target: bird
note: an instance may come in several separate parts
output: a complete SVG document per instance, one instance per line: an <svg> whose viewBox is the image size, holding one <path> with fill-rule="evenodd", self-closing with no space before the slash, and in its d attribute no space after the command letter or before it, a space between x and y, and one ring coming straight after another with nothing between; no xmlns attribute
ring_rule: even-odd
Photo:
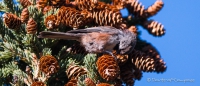
<svg viewBox="0 0 200 86"><path fill-rule="evenodd" d="M128 54L133 51L134 48L136 44L136 35L132 32L127 29L118 29L114 27L110 26L99 26L97 27L91 27L83 29L72 30L65 32L59 32L43 31L39 33L38 38L43 38L58 39L71 40L75 40L79 42L84 47L87 52L92 53L107 53L113 56L112 52L115 48L118 54Z"/></svg>

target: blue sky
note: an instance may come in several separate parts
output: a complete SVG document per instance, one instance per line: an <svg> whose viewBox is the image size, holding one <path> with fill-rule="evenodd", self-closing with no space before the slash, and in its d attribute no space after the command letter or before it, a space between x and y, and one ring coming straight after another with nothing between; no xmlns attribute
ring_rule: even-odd
<svg viewBox="0 0 200 86"><path fill-rule="evenodd" d="M142 28L138 29L143 32L142 33L141 38L145 40L146 40L154 45L160 53L162 58L163 58L166 63L167 67L167 71L161 74L153 73L143 73L143 76L141 80L135 82L135 86L188 86L199 86L200 84L200 67L197 66L199 66L198 61L200 57L198 54L200 54L200 44L200 34L199 30L200 20L200 4L199 6L200 1L198 0L191 0L193 1L185 0L163 0L164 4L165 4L163 9L155 16L151 18L160 22L165 26L166 30L166 34L162 37L154 37L148 34L148 32ZM154 81L157 80L163 80L161 79L171 80L175 79L176 80L183 80L190 79L195 81L193 82L178 82L173 81L169 82ZM141 3L147 7L154 3L156 1L154 0L139 0ZM123 11L124 16L127 13ZM152 80L150 82L146 81L148 80Z"/></svg>
<svg viewBox="0 0 200 86"><path fill-rule="evenodd" d="M135 82L135 86L200 86L200 68L198 62L200 61L198 61L200 57L198 54L200 54L200 34L199 30L200 20L200 4L199 6L200 1L198 0L191 0L193 1L185 0L163 0L164 4L165 4L163 9L155 16L151 18L162 23L166 29L166 34L162 37L154 37L150 35L147 31L142 28L138 29L143 32L142 33L141 38L151 43L157 48L165 62L166 62L167 68L168 66L167 71L161 74L153 73L143 73L143 76L141 80ZM146 7L147 7L154 3L157 0L138 0ZM171 80L173 81L170 82L165 82L157 81L157 82L154 80L163 80L161 79ZM182 82L179 80L186 80L188 79L195 81L193 82ZM127 13L123 11L123 15ZM150 80L150 82L147 81ZM173 79L175 80L174 82Z"/></svg>

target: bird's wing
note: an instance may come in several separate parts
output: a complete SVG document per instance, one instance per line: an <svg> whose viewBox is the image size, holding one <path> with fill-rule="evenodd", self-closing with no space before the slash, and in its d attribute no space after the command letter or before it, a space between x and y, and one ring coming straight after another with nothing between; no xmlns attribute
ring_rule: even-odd
<svg viewBox="0 0 200 86"><path fill-rule="evenodd" d="M83 29L73 30L66 32L69 33L89 33L96 32L103 33L114 34L118 34L120 30L115 28L116 27L106 26L100 26L98 27L94 27Z"/></svg>

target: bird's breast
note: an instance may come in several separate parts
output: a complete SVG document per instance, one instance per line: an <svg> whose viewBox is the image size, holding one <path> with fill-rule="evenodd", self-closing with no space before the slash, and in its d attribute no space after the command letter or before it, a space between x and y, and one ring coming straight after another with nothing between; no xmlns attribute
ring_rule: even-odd
<svg viewBox="0 0 200 86"><path fill-rule="evenodd" d="M93 33L89 33L86 35L82 37L82 44L88 52L96 52L100 53L98 52L103 52L105 50L112 50L115 45L115 43L113 44L112 36L108 34L104 33L100 33L94 32Z"/></svg>

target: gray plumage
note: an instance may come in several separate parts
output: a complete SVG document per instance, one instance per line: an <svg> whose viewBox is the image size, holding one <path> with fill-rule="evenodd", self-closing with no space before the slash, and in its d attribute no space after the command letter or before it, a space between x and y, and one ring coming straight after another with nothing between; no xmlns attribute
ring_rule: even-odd
<svg viewBox="0 0 200 86"><path fill-rule="evenodd" d="M72 30L65 33L61 32L54 32L44 31L39 34L38 38L45 38L58 39L75 40L80 42L82 46L84 46L86 50L87 51L93 53L105 53L103 52L111 53L115 46L116 48L117 46L117 52L121 54L127 54L133 50L136 43L136 35L128 30L123 30L117 29L113 27L109 26L101 26L97 27L93 27L84 29Z"/></svg>

